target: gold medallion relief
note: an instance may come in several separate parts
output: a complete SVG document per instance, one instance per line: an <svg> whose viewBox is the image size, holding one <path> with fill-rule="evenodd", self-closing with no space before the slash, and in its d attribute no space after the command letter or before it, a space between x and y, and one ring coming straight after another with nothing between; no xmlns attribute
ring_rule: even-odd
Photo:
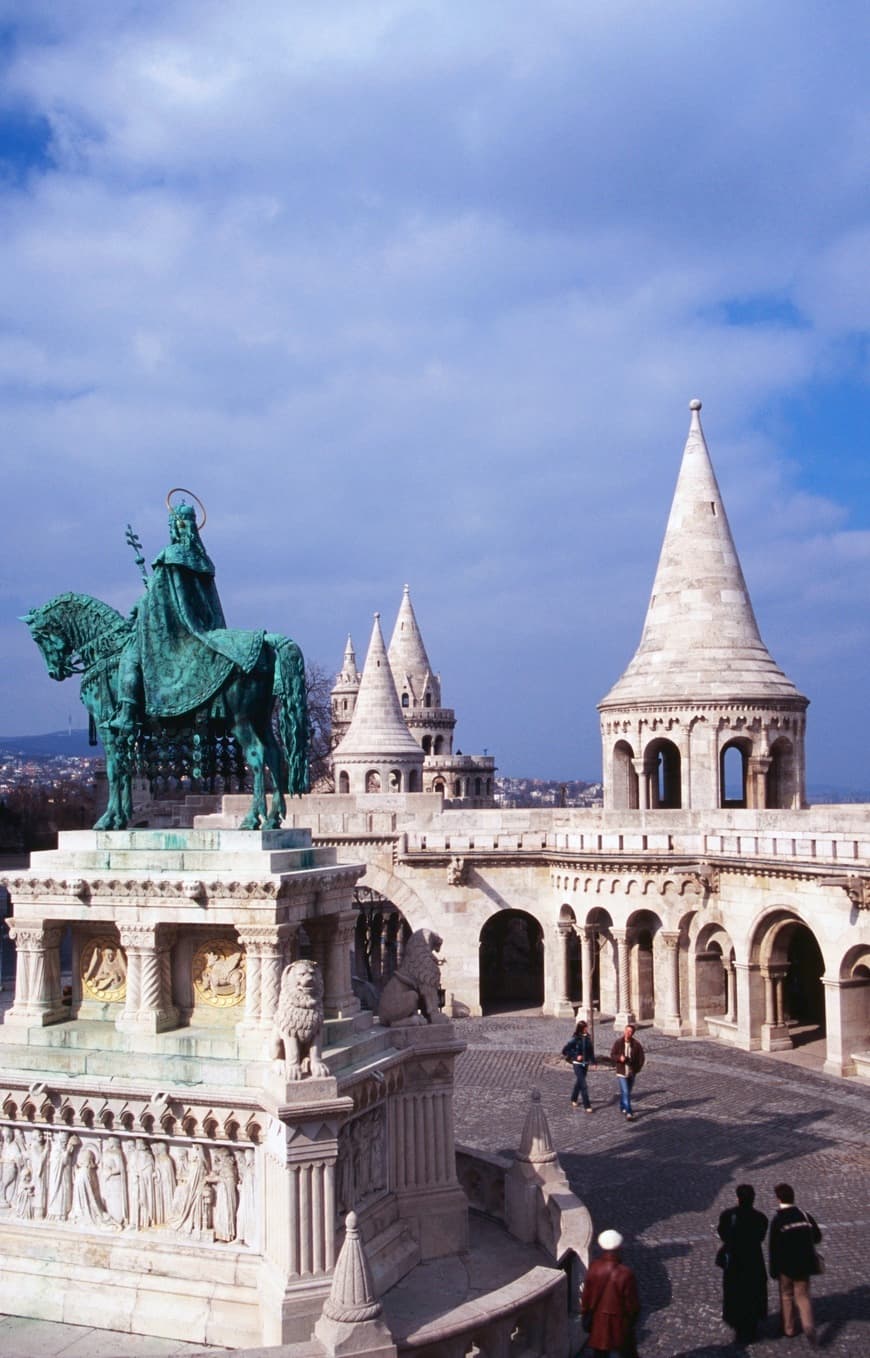
<svg viewBox="0 0 870 1358"><path fill-rule="evenodd" d="M89 998L109 1003L123 1001L126 995L127 961L124 951L112 937L96 937L90 939L82 949L80 971L83 994Z"/></svg>
<svg viewBox="0 0 870 1358"><path fill-rule="evenodd" d="M193 985L198 1000L213 1007L226 1008L241 1004L245 996L245 952L233 941L222 937L205 942L195 953L193 959Z"/></svg>

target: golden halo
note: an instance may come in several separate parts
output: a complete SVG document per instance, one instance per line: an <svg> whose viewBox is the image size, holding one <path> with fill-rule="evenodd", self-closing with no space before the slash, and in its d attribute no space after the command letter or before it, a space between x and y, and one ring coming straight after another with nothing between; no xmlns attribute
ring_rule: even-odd
<svg viewBox="0 0 870 1358"><path fill-rule="evenodd" d="M207 518L205 507L200 499L192 492L185 488L179 487L175 487L168 492L166 498L166 505L167 509L172 509L171 496L178 494L182 494L190 497L196 504L202 515L201 521L196 524L200 532L205 525Z"/></svg>

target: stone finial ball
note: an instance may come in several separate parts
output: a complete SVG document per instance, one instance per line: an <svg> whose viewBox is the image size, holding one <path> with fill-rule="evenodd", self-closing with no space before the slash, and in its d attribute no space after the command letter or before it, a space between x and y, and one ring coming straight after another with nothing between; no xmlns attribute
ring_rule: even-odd
<svg viewBox="0 0 870 1358"><path fill-rule="evenodd" d="M698 398L694 398L690 400L689 405L690 410L695 411L699 411L702 407L702 401Z"/></svg>
<svg viewBox="0 0 870 1358"><path fill-rule="evenodd" d="M358 1220L356 1213L354 1211L350 1211L347 1215L345 1221L346 1230L349 1232L354 1232L357 1230Z"/></svg>

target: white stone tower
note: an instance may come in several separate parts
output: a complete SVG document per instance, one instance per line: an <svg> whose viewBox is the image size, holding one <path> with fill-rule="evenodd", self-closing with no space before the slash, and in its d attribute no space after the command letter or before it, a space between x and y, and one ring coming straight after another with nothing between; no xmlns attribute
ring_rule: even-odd
<svg viewBox="0 0 870 1358"><path fill-rule="evenodd" d="M331 691L331 726L333 746L337 745L349 728L355 708L361 680L357 667L356 657L351 635L348 635L341 668L336 678L336 682Z"/></svg>
<svg viewBox="0 0 870 1358"><path fill-rule="evenodd" d="M380 613L375 613L372 634L350 726L334 751L333 758L336 791L340 793L393 792L419 792L422 788L423 751L410 733L404 721L380 625Z"/></svg>
<svg viewBox="0 0 870 1358"><path fill-rule="evenodd" d="M411 600L409 587L406 583L391 640L388 655L405 722L426 755L451 755L453 748L453 733L456 725L455 710L441 708L441 675L433 674Z"/></svg>
<svg viewBox="0 0 870 1358"><path fill-rule="evenodd" d="M723 807L796 808L805 804L805 715L808 701L774 662L761 638L700 424L701 401L690 401L691 423L640 644L626 671L599 705L603 750L604 801L606 809L715 808Z"/></svg>

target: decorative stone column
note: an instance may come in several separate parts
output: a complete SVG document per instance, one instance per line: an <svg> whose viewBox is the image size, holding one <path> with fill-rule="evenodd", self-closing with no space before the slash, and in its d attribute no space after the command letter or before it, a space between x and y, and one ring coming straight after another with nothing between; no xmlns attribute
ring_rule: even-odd
<svg viewBox="0 0 870 1358"><path fill-rule="evenodd" d="M7 922L8 931L16 946L16 971L14 1004L5 1015L4 1024L13 1027L47 1026L69 1017L69 1012L62 1002L59 952L62 929L40 921L29 921L15 917Z"/></svg>
<svg viewBox="0 0 870 1358"><path fill-rule="evenodd" d="M556 927L556 993L552 1011L555 1017L574 1018L574 1007L569 996L570 967L569 952L570 942L574 932L573 924L566 922L559 922Z"/></svg>
<svg viewBox="0 0 870 1358"><path fill-rule="evenodd" d="M725 964L726 968L727 1000L726 1020L732 1023L736 1023L738 1010L736 966L732 960Z"/></svg>
<svg viewBox="0 0 870 1358"><path fill-rule="evenodd" d="M631 1007L630 984L629 948L631 937L631 931L624 929L612 929L611 934L616 945L617 999L617 1011L614 1022L616 1029L636 1021Z"/></svg>
<svg viewBox="0 0 870 1358"><path fill-rule="evenodd" d="M355 909L324 917L315 921L306 921L306 928L310 935L315 954L323 972L325 992L324 997L324 1010L327 1018L346 1018L360 1012L361 1004L352 991L351 954L354 942L358 913Z"/></svg>
<svg viewBox="0 0 870 1358"><path fill-rule="evenodd" d="M867 1046L866 1027L866 995L870 982L863 977L823 979L825 1002L826 1058L823 1069L827 1073L842 1076L855 1075L857 1068L853 1053L863 1051Z"/></svg>
<svg viewBox="0 0 870 1358"><path fill-rule="evenodd" d="M594 1021L593 1006L593 975L595 950L597 946L598 933L596 927L586 926L580 932L581 958L581 1002L576 1011L576 1018L585 1020L591 1029Z"/></svg>
<svg viewBox="0 0 870 1358"><path fill-rule="evenodd" d="M664 1033L680 1037L682 1029L680 998L680 932L659 931L659 937L665 946L666 974L666 1005L663 1028Z"/></svg>
<svg viewBox="0 0 870 1358"><path fill-rule="evenodd" d="M175 1028L178 1024L178 1012L172 1003L170 949L176 933L173 926L136 922L119 924L119 938L127 958L127 977L124 1009L116 1021L116 1027L124 1031L155 1033Z"/></svg>
<svg viewBox="0 0 870 1358"><path fill-rule="evenodd" d="M772 762L771 756L753 755L748 760L746 784L747 809L766 809L766 776Z"/></svg>
<svg viewBox="0 0 870 1358"><path fill-rule="evenodd" d="M770 1051L788 1049L794 1046L784 1019L783 984L788 968L782 964L770 966L762 972L764 983L764 1019L761 1029L761 1050Z"/></svg>
<svg viewBox="0 0 870 1358"><path fill-rule="evenodd" d="M282 974L292 947L295 925L270 923L259 925L239 925L236 930L239 941L245 949L246 966L245 1013L235 1030L241 1035L269 1032L278 1005Z"/></svg>
<svg viewBox="0 0 870 1358"><path fill-rule="evenodd" d="M649 810L649 770L644 758L633 758L631 762L638 779L638 810Z"/></svg>

